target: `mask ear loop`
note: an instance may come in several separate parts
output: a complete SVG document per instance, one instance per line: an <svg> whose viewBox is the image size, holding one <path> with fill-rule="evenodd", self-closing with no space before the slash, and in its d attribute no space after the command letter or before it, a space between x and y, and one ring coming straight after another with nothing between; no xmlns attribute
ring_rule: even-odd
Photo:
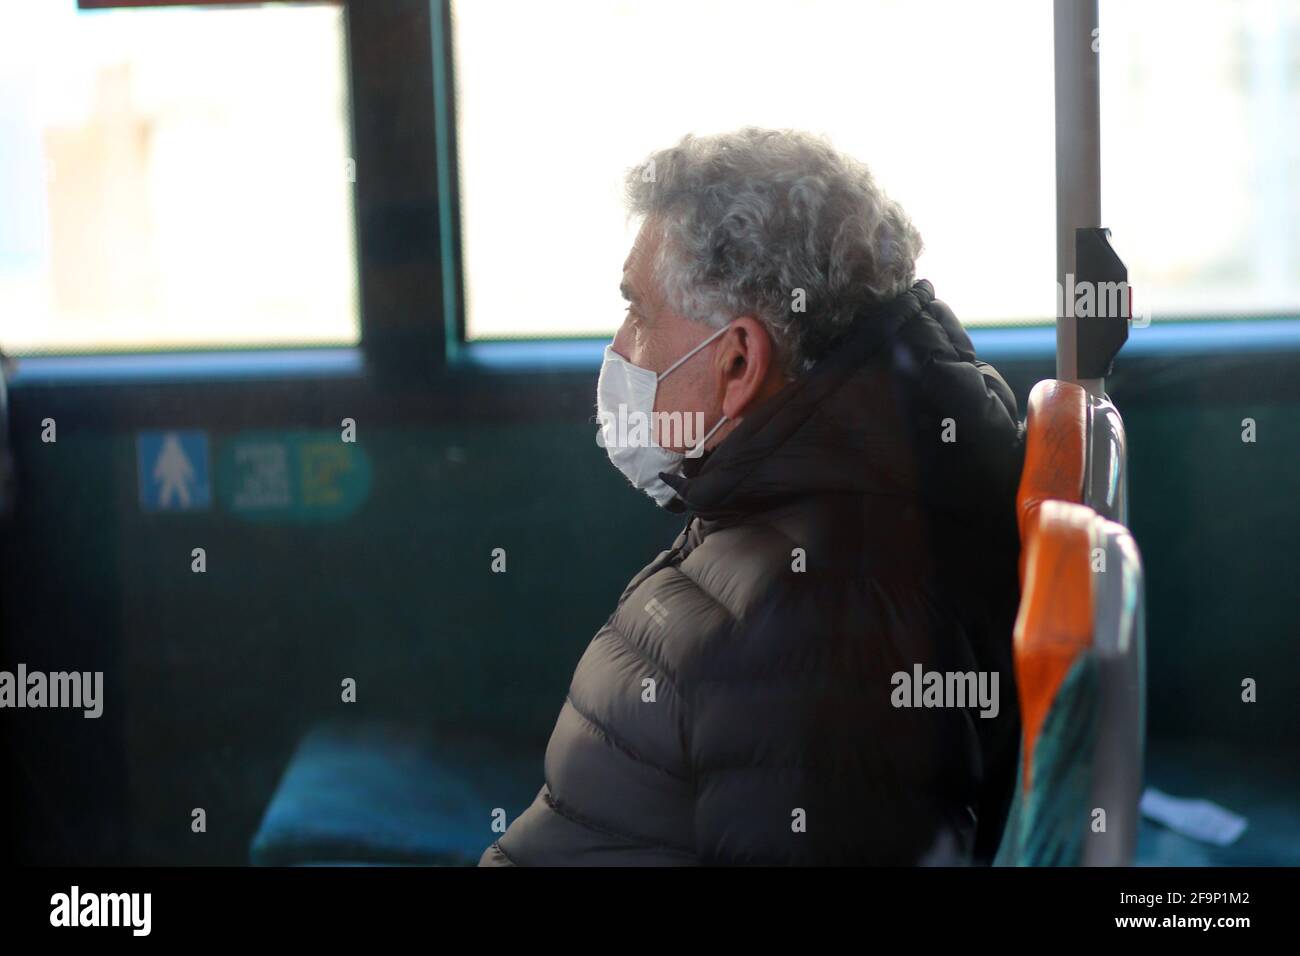
<svg viewBox="0 0 1300 956"><path fill-rule="evenodd" d="M685 453L684 457L690 459L695 459L701 457L703 453L705 444L717 431L722 425L728 421L728 417L724 414L711 430L710 429L696 446L690 451Z"/></svg>
<svg viewBox="0 0 1300 956"><path fill-rule="evenodd" d="M657 382L661 381L668 375L709 344L730 329L730 322L697 345L658 376ZM709 430L698 444L684 455L685 458L692 459L699 458L703 453L705 444L728 419L724 414L713 428Z"/></svg>

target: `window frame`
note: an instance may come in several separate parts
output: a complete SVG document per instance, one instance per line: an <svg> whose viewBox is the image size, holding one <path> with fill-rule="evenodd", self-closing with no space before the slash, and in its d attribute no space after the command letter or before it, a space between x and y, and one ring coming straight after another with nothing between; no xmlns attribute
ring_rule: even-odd
<svg viewBox="0 0 1300 956"><path fill-rule="evenodd" d="M348 137L358 170L353 199L359 311L359 343L346 346L264 347L171 351L111 351L16 357L12 384L143 384L323 378L422 387L450 377L462 381L466 375L595 373L607 338L466 339L456 116L455 55L450 0L327 0L344 8L349 106ZM1300 349L1300 315L1273 315L1236 318L1182 316L1133 330L1122 355ZM1056 325L1046 322L978 325L967 328L980 356L991 361L1046 358L1056 351Z"/></svg>
<svg viewBox="0 0 1300 956"><path fill-rule="evenodd" d="M393 367L406 371L412 341L421 338L408 310L382 309L376 300L385 291L385 270L411 269L411 262L395 261L392 241L384 238L390 228L407 235L431 232L425 225L439 204L436 193L404 180L400 199L386 194L383 187L400 164L389 144L377 143L374 131L384 122L431 115L433 103L420 103L418 85L409 81L416 70L370 71L359 66L391 58L391 42L398 36L432 70L428 42L420 43L420 32L405 29L413 16L420 26L428 21L428 4L407 0L380 4L343 0L285 0L290 3L327 3L340 8L343 14L348 98L347 135L349 153L361 171L352 185L353 233L357 275L358 341L354 344L245 345L149 350L120 348L6 356L13 366L11 384L145 384L309 377L346 378L368 377ZM202 5L193 0L79 0L79 7L86 10ZM429 249L437 246L437 235L412 243L415 267L436 261ZM418 150L433 140L433 123L415 121L413 135ZM221 6L248 5L261 0L222 0ZM440 344L433 335L418 343L434 351Z"/></svg>

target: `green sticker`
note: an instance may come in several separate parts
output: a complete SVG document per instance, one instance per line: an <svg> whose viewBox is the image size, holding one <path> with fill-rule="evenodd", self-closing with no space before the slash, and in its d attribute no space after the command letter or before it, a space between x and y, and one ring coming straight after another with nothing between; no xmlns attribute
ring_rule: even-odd
<svg viewBox="0 0 1300 956"><path fill-rule="evenodd" d="M336 430L277 432L244 432L221 443L217 469L217 495L224 509L250 521L309 523L339 521L355 513L368 497L371 480L371 465L364 451L355 443L342 441Z"/></svg>

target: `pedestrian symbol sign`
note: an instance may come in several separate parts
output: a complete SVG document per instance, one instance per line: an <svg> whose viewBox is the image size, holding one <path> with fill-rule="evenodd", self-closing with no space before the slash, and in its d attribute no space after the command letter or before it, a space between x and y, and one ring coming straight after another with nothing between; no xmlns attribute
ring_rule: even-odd
<svg viewBox="0 0 1300 956"><path fill-rule="evenodd" d="M211 505L211 487L209 471L209 454L207 434L202 431L140 432L137 437L138 482L141 509L145 511L184 511L207 510Z"/></svg>

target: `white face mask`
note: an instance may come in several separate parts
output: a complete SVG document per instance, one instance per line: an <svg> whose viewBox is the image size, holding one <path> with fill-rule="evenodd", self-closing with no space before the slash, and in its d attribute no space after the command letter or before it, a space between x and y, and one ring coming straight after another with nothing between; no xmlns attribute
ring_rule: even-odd
<svg viewBox="0 0 1300 956"><path fill-rule="evenodd" d="M682 474L684 459L701 457L707 440L728 420L725 415L686 453L660 447L654 440L654 406L658 383L726 331L728 326L715 332L660 374L632 364L613 351L612 344L606 347L597 387L597 410L601 428L596 441L605 448L611 461L635 487L644 491L661 507L673 499L675 491L659 477L660 473ZM693 434L685 424L687 413L680 413L683 423L677 431L688 438Z"/></svg>

